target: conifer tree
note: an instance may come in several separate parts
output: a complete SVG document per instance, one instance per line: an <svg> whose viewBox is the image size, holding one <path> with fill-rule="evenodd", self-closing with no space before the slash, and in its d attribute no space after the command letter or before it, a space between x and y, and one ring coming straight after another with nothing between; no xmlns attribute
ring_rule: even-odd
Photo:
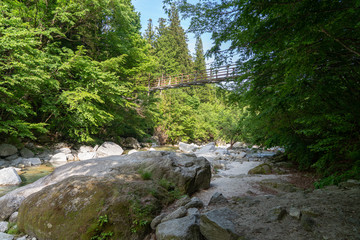
<svg viewBox="0 0 360 240"><path fill-rule="evenodd" d="M195 51L194 68L195 71L200 72L204 72L206 69L205 56L204 58L203 45L202 40L200 36L197 36L196 40Z"/></svg>
<svg viewBox="0 0 360 240"><path fill-rule="evenodd" d="M144 37L151 46L154 47L154 43L156 39L155 33L152 21L152 19L149 19L148 21L148 25L146 30L145 31Z"/></svg>

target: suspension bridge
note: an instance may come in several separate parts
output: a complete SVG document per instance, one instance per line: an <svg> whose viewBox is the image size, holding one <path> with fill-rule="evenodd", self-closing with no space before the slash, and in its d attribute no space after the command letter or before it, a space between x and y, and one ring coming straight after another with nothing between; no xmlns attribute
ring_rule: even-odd
<svg viewBox="0 0 360 240"><path fill-rule="evenodd" d="M228 66L223 66L215 68L210 68L200 72L195 72L188 74L181 74L173 76L163 76L155 78L149 75L148 77L139 79L137 82L138 84L147 85L150 92L153 91L169 89L174 88L187 87L193 85L202 85L206 84L217 83L225 81L231 81L236 77L240 75L237 69L237 65L226 65Z"/></svg>

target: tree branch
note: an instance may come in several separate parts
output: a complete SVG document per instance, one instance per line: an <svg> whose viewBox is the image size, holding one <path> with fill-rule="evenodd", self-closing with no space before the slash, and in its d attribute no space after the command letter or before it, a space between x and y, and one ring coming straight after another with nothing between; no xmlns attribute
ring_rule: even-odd
<svg viewBox="0 0 360 240"><path fill-rule="evenodd" d="M327 35L327 36L331 38L337 42L341 45L346 49L355 54L358 56L360 56L360 53L352 49L344 44L343 42L336 38L330 35L326 30L322 28L320 31Z"/></svg>

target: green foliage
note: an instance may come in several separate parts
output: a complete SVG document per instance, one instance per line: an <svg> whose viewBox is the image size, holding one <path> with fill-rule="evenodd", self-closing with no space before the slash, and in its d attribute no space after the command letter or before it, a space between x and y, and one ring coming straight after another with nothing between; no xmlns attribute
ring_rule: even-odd
<svg viewBox="0 0 360 240"><path fill-rule="evenodd" d="M9 221L8 226L8 230L5 232L12 235L17 235L21 233L16 224L17 223L10 223Z"/></svg>
<svg viewBox="0 0 360 240"><path fill-rule="evenodd" d="M138 171L138 172L143 180L151 180L152 178L152 173L148 171L142 170L142 169Z"/></svg>
<svg viewBox="0 0 360 240"><path fill-rule="evenodd" d="M104 240L111 239L112 235L113 237L113 232L103 232L104 229L106 224L109 222L108 217L107 215L102 215L104 216L99 216L98 222L97 223L97 227L95 231L96 236L95 234L92 238L91 236L91 240Z"/></svg>
<svg viewBox="0 0 360 240"><path fill-rule="evenodd" d="M134 82L134 77L154 67L154 60L149 54L149 47L139 33L140 26L139 15L135 12L130 0L109 1L105 0L75 1L47 1L43 0L22 2L10 0L0 2L0 132L1 140L11 137L24 138L34 138L47 133L59 138L81 142L93 142L97 138L112 138L119 135L141 137L150 133L153 123L151 119L143 120L152 114L153 101L144 94L145 89Z"/></svg>
<svg viewBox="0 0 360 240"><path fill-rule="evenodd" d="M154 210L153 206L148 204L149 205L143 205L138 201L133 201L131 208L132 220L133 218L131 229L130 229L132 233L137 233L141 229L148 227L151 221L151 215L153 214Z"/></svg>
<svg viewBox="0 0 360 240"><path fill-rule="evenodd" d="M242 130L241 135L255 143L269 146L280 145L285 146L289 158L299 163L302 168L313 167L325 176L333 175L331 182L337 182L339 177L351 170L357 160L351 157L351 153L360 151L360 86L358 80L360 76L360 51L358 43L360 38L359 25L359 9L356 0L342 1L289 1L285 3L278 3L270 1L252 1L228 0L220 1L206 0L193 6L185 1L179 1L179 8L185 15L192 18L190 29L199 33L210 32L215 45L210 52L220 64L235 54L239 54L238 70L241 74L232 88L232 100L239 103L241 109L246 108L246 114L241 119L239 126ZM225 51L220 48L226 41L231 46ZM164 2L175 2L168 0Z"/></svg>
<svg viewBox="0 0 360 240"><path fill-rule="evenodd" d="M177 199L182 198L180 197L184 195L183 194L175 185L175 184L165 179L160 179L158 182L158 184L162 187L168 192L168 196L167 203L170 203Z"/></svg>

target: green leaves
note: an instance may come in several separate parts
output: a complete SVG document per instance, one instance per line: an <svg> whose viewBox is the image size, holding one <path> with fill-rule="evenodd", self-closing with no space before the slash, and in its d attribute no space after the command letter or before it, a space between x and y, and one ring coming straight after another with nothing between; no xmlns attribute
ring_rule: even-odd
<svg viewBox="0 0 360 240"><path fill-rule="evenodd" d="M234 51L240 55L239 69L244 75L238 78L232 98L239 102L240 106L247 107L248 114L240 123L244 135L249 140L266 145L282 145L286 147L289 157L299 162L302 167L312 166L326 174L331 174L337 164L341 161L346 161L348 169L354 161L347 156L349 152L357 151L360 147L359 135L360 129L360 86L358 80L360 76L360 51L359 47L360 33L358 29L359 16L358 0L342 1L289 1L281 3L270 1L251 1L233 0L217 1L205 0L195 6L180 0L179 8L188 16L192 18L191 29L195 32L211 32L215 45L210 52L220 61L225 61ZM230 48L220 52L220 46L226 42L230 43Z"/></svg>
<svg viewBox="0 0 360 240"><path fill-rule="evenodd" d="M9 136L34 138L47 131L72 141L92 141L101 133L109 136L111 128L111 135L118 135L124 132L124 124L118 128L112 127L127 118L134 131L134 136L146 134L143 126L132 123L134 119L141 118L137 111L146 101L136 103L137 98L146 88L134 85L132 78L151 65L146 44L139 34L139 18L129 0L109 1L105 0L75 1L50 1L21 2L8 0L0 2L0 122L1 141Z"/></svg>

